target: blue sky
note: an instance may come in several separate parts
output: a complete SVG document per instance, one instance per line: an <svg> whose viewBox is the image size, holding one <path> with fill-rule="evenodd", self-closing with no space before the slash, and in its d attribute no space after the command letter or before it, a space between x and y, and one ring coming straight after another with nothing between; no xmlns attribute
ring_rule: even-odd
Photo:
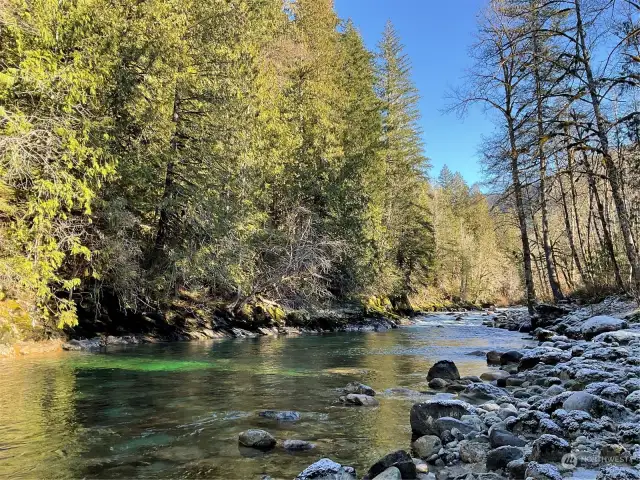
<svg viewBox="0 0 640 480"><path fill-rule="evenodd" d="M452 170L461 172L469 183L480 182L482 178L477 152L483 135L491 132L493 126L478 107L462 120L457 115L441 113L442 109L449 103L445 96L450 86L460 85L466 69L472 66L468 54L476 29L476 16L485 4L485 0L335 0L336 9L342 19L352 18L369 48L373 50L378 42L387 19L391 19L400 36L413 65L413 79L421 93L422 127L424 131L425 152L433 164L431 175L436 176L445 163Z"/></svg>

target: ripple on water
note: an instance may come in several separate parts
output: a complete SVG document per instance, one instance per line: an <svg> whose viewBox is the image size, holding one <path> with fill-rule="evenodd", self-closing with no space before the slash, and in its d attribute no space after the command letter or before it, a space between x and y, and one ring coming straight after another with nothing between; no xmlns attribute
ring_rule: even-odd
<svg viewBox="0 0 640 480"><path fill-rule="evenodd" d="M433 363L444 358L455 360L462 375L479 375L487 369L484 358L466 355L473 350L520 347L524 343L519 334L478 327L480 319L469 316L457 324L451 315L423 318L424 325L377 333L357 333L155 345L148 345L96 354L71 353L52 360L38 358L0 362L0 477L50 478L256 478L265 473L277 478L292 478L316 459L325 456L363 471L385 453L410 446L409 409L414 402L434 396L418 393L425 389L426 372ZM317 447L309 452L291 453L279 447L269 453L240 450L237 440L238 433L249 428L265 428L279 440L292 439L312 441ZM337 402L341 389L350 381L364 382L379 392L379 408L346 408ZM302 415L297 422L280 422L257 415L262 410L295 410Z"/></svg>

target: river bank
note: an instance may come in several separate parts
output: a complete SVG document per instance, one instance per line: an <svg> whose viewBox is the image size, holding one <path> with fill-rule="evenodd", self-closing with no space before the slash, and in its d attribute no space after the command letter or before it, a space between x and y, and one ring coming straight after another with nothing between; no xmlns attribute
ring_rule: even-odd
<svg viewBox="0 0 640 480"><path fill-rule="evenodd" d="M373 464L363 479L482 479L487 480L512 479L559 480L565 477L596 478L600 480L635 480L640 478L640 334L639 317L633 302L617 298L610 298L598 304L580 308L568 306L555 309L543 307L531 320L531 335L538 340L538 346L518 350L485 352L489 371L477 378L461 377L455 364L445 359L432 366L427 375L430 387L444 392L458 392L456 398L437 399L412 405L409 417L412 434L411 448L392 452ZM326 458L299 474L298 479L357 479L354 470ZM516 322L500 322L500 326L515 328Z"/></svg>

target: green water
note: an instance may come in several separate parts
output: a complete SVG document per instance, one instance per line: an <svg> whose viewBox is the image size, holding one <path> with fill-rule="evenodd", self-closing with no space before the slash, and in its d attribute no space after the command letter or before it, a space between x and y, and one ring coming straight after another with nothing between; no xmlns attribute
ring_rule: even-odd
<svg viewBox="0 0 640 480"><path fill-rule="evenodd" d="M479 374L487 370L484 358L466 355L476 349L517 347L524 343L520 334L479 327L480 319L471 317L464 324L449 322L441 329L428 322L442 323L444 317L431 317L426 324L382 333L359 333L166 344L114 348L100 354L67 353L52 357L0 360L0 478L180 478L259 479L261 475L290 479L315 460L327 456L339 462L355 466L361 475L376 459L392 450L410 447L409 410L413 402L432 397L433 393L416 397L384 390L400 387L426 391L425 374L434 361L445 358L454 360L463 374ZM266 454L238 447L238 433L248 428L264 428L280 439L304 439L317 444L313 451L292 454L278 448ZM346 408L337 403L340 387L353 380L365 382L380 392L378 408ZM257 416L264 409L298 411L302 419L293 423L281 423Z"/></svg>

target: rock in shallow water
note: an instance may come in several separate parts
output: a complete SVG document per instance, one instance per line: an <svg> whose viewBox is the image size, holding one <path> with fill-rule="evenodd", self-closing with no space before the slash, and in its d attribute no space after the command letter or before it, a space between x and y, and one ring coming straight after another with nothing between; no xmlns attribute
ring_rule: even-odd
<svg viewBox="0 0 640 480"><path fill-rule="evenodd" d="M285 450L292 451L306 451L315 448L315 444L302 440L288 439L283 442L282 446Z"/></svg>
<svg viewBox="0 0 640 480"><path fill-rule="evenodd" d="M356 470L352 467L344 466L327 458L323 458L308 467L296 477L296 480L356 480Z"/></svg>
<svg viewBox="0 0 640 480"><path fill-rule="evenodd" d="M269 433L263 430L257 429L251 429L240 433L239 438L239 442L242 446L264 450L273 448L276 444L275 438Z"/></svg>
<svg viewBox="0 0 640 480"><path fill-rule="evenodd" d="M375 396L376 394L375 390L368 386L361 383L355 382L351 382L345 387L344 392L346 394L359 394L371 396Z"/></svg>
<svg viewBox="0 0 640 480"><path fill-rule="evenodd" d="M349 394L344 397L341 397L346 404L350 405L371 407L378 406L379 404L378 400L371 396L362 394Z"/></svg>
<svg viewBox="0 0 640 480"><path fill-rule="evenodd" d="M268 410L259 412L259 416L266 418L272 419L283 422L291 422L296 421L300 419L300 413L293 411L279 411Z"/></svg>
<svg viewBox="0 0 640 480"><path fill-rule="evenodd" d="M441 360L435 364L430 368L427 376L427 380L430 381L436 378L447 380L459 380L460 376L459 372L454 362L447 360Z"/></svg>

